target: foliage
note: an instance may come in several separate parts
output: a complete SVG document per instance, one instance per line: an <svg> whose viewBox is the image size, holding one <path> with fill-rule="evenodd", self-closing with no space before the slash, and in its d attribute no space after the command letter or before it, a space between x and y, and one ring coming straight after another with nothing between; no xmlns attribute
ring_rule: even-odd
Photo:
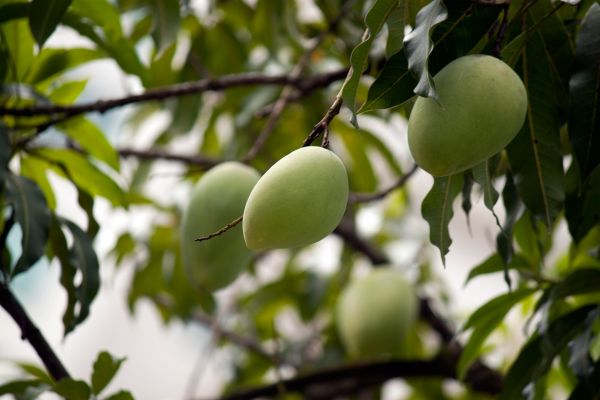
<svg viewBox="0 0 600 400"><path fill-rule="evenodd" d="M100 265L114 263L135 268L127 298L132 314L139 299L149 299L167 324L175 320L204 323L212 330L224 312L231 317L217 329L223 339L219 346L242 346L224 393L237 393L238 398L278 395L284 390L318 398L366 393L381 398L381 386L390 378L401 377L411 389L410 398L471 398L495 394L504 399L549 397L559 389L576 399L597 397L600 371L600 133L600 2L591 0L571 1L397 0L209 1L202 11L189 1L145 0L0 0L0 305L14 319L46 368L18 363L21 378L0 384L0 393L33 399L48 390L66 398L132 399L127 390L108 395L104 391L124 360L100 352L89 381L71 379L12 293L13 280L46 259L54 262L68 301L63 320L65 337L90 317L101 284ZM410 213L410 167L380 135L376 126L408 116L416 94L437 97L431 76L451 61L463 55L482 53L500 57L521 76L529 97L526 123L507 148L467 172L436 179L419 208L431 234L418 239L422 245L436 245L443 260L452 249L450 223L458 197L467 216L479 194L497 222L496 252L470 270L467 282L488 274L507 281L505 292L481 305L452 332L450 319L432 310L429 297L421 297L420 324L408 338L402 358L352 366L337 336L333 312L339 293L366 264L408 270L417 289L432 282L433 256L397 262L389 248L405 240ZM162 201L148 190L158 160L183 164L180 186L189 187L208 168L227 160L244 161L262 172L293 150L315 141L320 134L324 145L341 155L348 169L351 194L345 217L334 233L343 243L334 273L319 272L306 263L305 248L283 251L277 278L264 282L257 272L270 260L259 253L244 276L251 289L240 286L235 295L235 314L223 307L220 294L200 293L189 283L181 263L179 229L183 203ZM142 88L141 93L112 100L82 101L88 82L72 78L72 70L108 59ZM94 241L103 223L97 219L99 201L125 213L144 208L155 214L143 231L122 231L108 256L98 256ZM126 105L127 129L119 143L131 142L158 112L168 123L142 150L118 146L112 131L94 116ZM512 356L503 352L490 337L510 338L509 313L520 310L527 339ZM375 201L385 219L378 234L365 238L356 225L370 201ZM284 337L274 320L291 309L312 335ZM61 193L57 181L74 189L85 222L60 211ZM77 34L87 45L67 47L52 38L62 31ZM294 373L288 381L272 383L272 378L283 365ZM458 393L442 385L447 378L459 381L464 390ZM484 362L489 351L502 361L495 370ZM397 183L388 188L385 170L397 176ZM565 239L569 245L564 255L555 255ZM280 345L277 354L267 350L274 341ZM310 2L313 17L300 12ZM189 143L187 154L174 151ZM569 236L557 236L566 224ZM449 301L441 294L434 301Z"/></svg>

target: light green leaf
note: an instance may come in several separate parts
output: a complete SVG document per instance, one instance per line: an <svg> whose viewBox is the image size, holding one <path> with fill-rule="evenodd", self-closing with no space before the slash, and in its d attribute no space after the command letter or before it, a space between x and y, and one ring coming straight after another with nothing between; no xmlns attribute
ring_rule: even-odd
<svg viewBox="0 0 600 400"><path fill-rule="evenodd" d="M60 22L71 3L71 0L33 0L30 7L29 18L29 23L31 31L40 48L41 48L46 40L54 31Z"/></svg>
<svg viewBox="0 0 600 400"><path fill-rule="evenodd" d="M95 25L101 28L108 37L118 37L123 35L120 20L121 15L115 6L106 0L96 0L92 1L86 0L74 0L71 9L74 12L93 21Z"/></svg>
<svg viewBox="0 0 600 400"><path fill-rule="evenodd" d="M351 69L342 89L342 93L344 102L354 113L356 94L361 75L366 67L369 53L372 43L376 36L382 28L386 20L397 4L397 0L376 0L371 8L368 12L365 18L365 23L367 27L367 36L360 44L356 46L352 52L350 59ZM355 116L353 120L355 123Z"/></svg>
<svg viewBox="0 0 600 400"><path fill-rule="evenodd" d="M15 213L15 218L22 230L22 237L21 241L22 253L11 275L16 275L27 270L37 261L43 256L48 234L50 223L50 214L43 193L34 182L26 178L10 173L6 175L6 190L5 194L7 202L11 205Z"/></svg>
<svg viewBox="0 0 600 400"><path fill-rule="evenodd" d="M445 257L452 242L449 234L448 225L453 216L453 203L455 198L461 191L463 184L463 178L462 174L451 175L451 176L434 178L434 183L431 189L423 201L421 211L424 219L428 222L430 230L430 240L440 251L443 263L445 264Z"/></svg>
<svg viewBox="0 0 600 400"><path fill-rule="evenodd" d="M70 105L78 98L85 88L88 80L81 80L79 81L72 81L66 82L55 88L54 88L47 98L55 104L64 105Z"/></svg>
<svg viewBox="0 0 600 400"><path fill-rule="evenodd" d="M33 84L38 84L61 73L65 72L88 62L104 57L103 53L95 49L79 48L62 49L54 48L44 48L32 61L31 66L26 77L26 82Z"/></svg>
<svg viewBox="0 0 600 400"><path fill-rule="evenodd" d="M104 162L116 171L120 170L120 159L118 154L114 148L107 139L103 132L92 122L88 119L84 117L76 117L58 125L57 128L63 132L69 137L77 142L83 150L100 161Z"/></svg>
<svg viewBox="0 0 600 400"><path fill-rule="evenodd" d="M34 41L26 20L16 20L0 25L0 32L5 46L10 56L10 63L8 63L9 71L7 75L14 82L20 82L24 79L33 59L34 47Z"/></svg>
<svg viewBox="0 0 600 400"><path fill-rule="evenodd" d="M93 367L93 371L91 379L92 385L92 390L95 395L98 395L110 382L116 374L122 363L126 359L122 358L114 358L107 352L104 351L99 353Z"/></svg>
<svg viewBox="0 0 600 400"><path fill-rule="evenodd" d="M506 315L515 305L534 293L534 289L525 288L503 294L489 301L473 312L461 330L465 331L471 329L473 330L470 337L464 348L459 360L457 367L457 371L459 379L463 379L469 367L479 354L479 351L486 339L492 332L503 320Z"/></svg>
<svg viewBox="0 0 600 400"><path fill-rule="evenodd" d="M154 38L159 54L176 40L180 25L180 9L178 1L166 0L154 0L154 15L155 21L154 34Z"/></svg>

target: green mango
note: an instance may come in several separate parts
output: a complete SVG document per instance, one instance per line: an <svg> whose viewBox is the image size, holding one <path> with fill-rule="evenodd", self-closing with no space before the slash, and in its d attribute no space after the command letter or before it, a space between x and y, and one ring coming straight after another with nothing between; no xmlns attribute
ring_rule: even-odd
<svg viewBox="0 0 600 400"><path fill-rule="evenodd" d="M192 190L190 201L184 213L180 231L182 260L186 271L193 284L201 290L214 291L230 284L249 264L252 254L245 246L241 225L239 225L218 236L202 242L197 242L193 239L216 232L243 214L244 207L251 190L260 178L260 174L252 168L237 162L227 162L210 169L195 185Z"/></svg>
<svg viewBox="0 0 600 400"><path fill-rule="evenodd" d="M398 356L402 351L403 345L409 331L414 327L418 311L418 300L411 285L400 273L389 268L379 268L371 271L369 275L363 278L352 281L342 292L336 305L336 326L343 345L351 358L364 360Z"/></svg>
<svg viewBox="0 0 600 400"><path fill-rule="evenodd" d="M506 64L497 58L485 55L468 55L454 60L437 73L434 79L435 86L439 99L419 97L416 101L410 115L408 125L408 144L413 157L419 166L434 176L447 176L464 171L482 162L500 151L510 143L520 130L525 120L527 109L527 95L526 90L519 76Z"/></svg>
<svg viewBox="0 0 600 400"><path fill-rule="evenodd" d="M250 194L244 211L243 228L245 242L249 249L260 250L279 248L293 248L307 245L317 242L332 232L340 222L347 205L349 189L347 172L340 158L329 150L319 147L304 147L290 153L278 161L263 175Z"/></svg>

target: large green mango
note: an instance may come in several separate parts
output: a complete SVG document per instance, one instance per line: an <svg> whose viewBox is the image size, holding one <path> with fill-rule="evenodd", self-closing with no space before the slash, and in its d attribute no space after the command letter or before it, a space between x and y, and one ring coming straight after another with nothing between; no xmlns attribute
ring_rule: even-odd
<svg viewBox="0 0 600 400"><path fill-rule="evenodd" d="M521 128L525 120L527 108L527 96L525 88L520 78L507 64L496 58L485 55L470 55L456 59L444 67L434 78L439 101L431 98L419 97L415 103L408 122L408 144L413 157L419 166L435 176L446 176L461 172L476 165L502 150L514 138Z"/></svg>
<svg viewBox="0 0 600 400"><path fill-rule="evenodd" d="M244 237L248 248L255 250L298 247L317 242L332 232L339 223L345 211L348 198L348 179L346 170L341 160L332 152L320 147L304 147L290 153L273 165L263 176L251 192L244 211L243 226Z"/></svg>
<svg viewBox="0 0 600 400"><path fill-rule="evenodd" d="M365 277L351 282L343 291L336 306L336 326L343 344L348 354L354 359L373 359L383 357L394 357L400 354L407 334L414 326L418 310L418 300L411 285L405 280L401 274L388 268L378 268Z"/></svg>
<svg viewBox="0 0 600 400"><path fill-rule="evenodd" d="M248 266L252 253L245 247L241 225L236 226L223 234L203 242L197 242L193 239L215 232L242 215L247 198L260 176L254 169L237 162L228 162L219 165L207 172L197 183L192 190L190 202L184 214L181 229L181 252L184 266L193 284L202 290L213 291L227 286Z"/></svg>

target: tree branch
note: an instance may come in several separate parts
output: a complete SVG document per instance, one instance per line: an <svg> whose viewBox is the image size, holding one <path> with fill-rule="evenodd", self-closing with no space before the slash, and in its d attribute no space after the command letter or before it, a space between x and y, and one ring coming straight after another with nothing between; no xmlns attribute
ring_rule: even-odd
<svg viewBox="0 0 600 400"><path fill-rule="evenodd" d="M194 239L196 242L200 242L209 240L217 236L219 236L241 223L243 219L243 215L242 215L237 218L223 227L216 231L204 236L199 237Z"/></svg>
<svg viewBox="0 0 600 400"><path fill-rule="evenodd" d="M185 164L198 166L204 168L210 168L222 162L221 160L214 159L198 155L184 155L168 152L163 150L155 149L138 150L130 148L121 148L117 150L121 157L133 157L144 160L154 160L158 159L163 160L179 162Z"/></svg>
<svg viewBox="0 0 600 400"><path fill-rule="evenodd" d="M5 309L21 330L22 339L27 340L32 346L40 358L49 373L55 381L71 377L66 369L52 349L40 331L30 318L25 310L5 283L0 282L0 306Z"/></svg>
<svg viewBox="0 0 600 400"><path fill-rule="evenodd" d="M39 105L17 108L0 106L0 116L20 116L27 117L45 115L55 116L60 115L71 117L90 112L98 112L103 113L109 110L131 104L165 99L210 91L220 91L235 87L261 85L289 85L302 90L310 90L326 86L335 81L342 79L345 75L344 70L338 70L311 77L290 76L286 74L270 76L256 73L251 73L227 75L214 79L206 79L178 84L155 89L150 89L143 93L107 100L100 100L93 102L71 105Z"/></svg>
<svg viewBox="0 0 600 400"><path fill-rule="evenodd" d="M415 164L410 170L403 175L392 185L388 188L376 193L350 193L350 203L363 203L370 202L382 199L395 190L405 185L405 184L412 176L418 169L418 166Z"/></svg>
<svg viewBox="0 0 600 400"><path fill-rule="evenodd" d="M357 364L319 371L256 388L237 392L224 396L219 400L244 400L279 396L283 387L284 392L294 392L303 394L304 398L315 399L329 399L341 396L354 394L360 390L381 385L389 379L400 377L404 378L417 377L434 377L456 379L456 359L451 355L442 353L430 360L399 360L383 361ZM498 394L502 388L500 382L481 384L474 375L467 382L474 389L487 394Z"/></svg>

